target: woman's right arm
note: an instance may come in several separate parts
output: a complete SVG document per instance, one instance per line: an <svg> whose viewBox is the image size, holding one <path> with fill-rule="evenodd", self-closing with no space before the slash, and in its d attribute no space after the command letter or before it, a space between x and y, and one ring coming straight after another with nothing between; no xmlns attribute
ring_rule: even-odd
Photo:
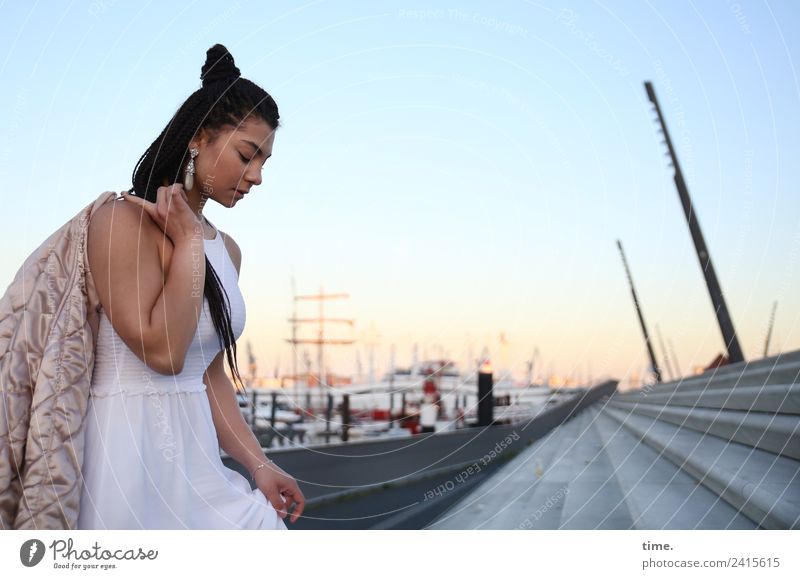
<svg viewBox="0 0 800 579"><path fill-rule="evenodd" d="M200 225L196 223L198 234L194 237L185 234L188 221L184 218L182 234L178 235L173 227L174 247L168 272L163 270L157 244L163 240L163 235L141 208L130 202L114 201L99 209L89 223L88 255L100 303L120 338L149 367L160 374L173 375L182 371L186 354L194 336L202 306L205 277L205 256ZM175 215L170 212L171 225L175 225Z"/></svg>
<svg viewBox="0 0 800 579"><path fill-rule="evenodd" d="M191 240L175 243L168 272L165 272L166 280L150 314L150 327L154 344L166 344L168 374L176 374L182 372L186 354L194 337L203 302L205 279L205 256L202 231L198 237L198 241Z"/></svg>

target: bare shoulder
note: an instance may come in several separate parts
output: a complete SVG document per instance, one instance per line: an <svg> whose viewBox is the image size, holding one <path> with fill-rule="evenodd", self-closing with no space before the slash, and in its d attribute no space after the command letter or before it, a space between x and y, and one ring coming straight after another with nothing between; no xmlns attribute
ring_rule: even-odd
<svg viewBox="0 0 800 579"><path fill-rule="evenodd" d="M241 252L240 248L233 238L227 233L220 231L220 235L222 236L228 252L236 268L238 274L240 273L241 261Z"/></svg>
<svg viewBox="0 0 800 579"><path fill-rule="evenodd" d="M134 226L138 233L139 241L143 238L152 239L153 227L158 227L143 209L119 198L102 205L93 214L89 224L89 235L105 242L114 233L113 228L119 227L121 229L116 233L129 233Z"/></svg>

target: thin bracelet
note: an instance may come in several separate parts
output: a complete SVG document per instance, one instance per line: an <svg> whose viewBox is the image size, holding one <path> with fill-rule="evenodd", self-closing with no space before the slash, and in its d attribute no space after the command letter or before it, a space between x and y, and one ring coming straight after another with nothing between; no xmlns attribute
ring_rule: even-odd
<svg viewBox="0 0 800 579"><path fill-rule="evenodd" d="M268 463L263 463L258 466L253 470L251 474L251 478L254 479L255 475L256 472L261 468L265 467L269 464L274 462L270 459L267 459Z"/></svg>

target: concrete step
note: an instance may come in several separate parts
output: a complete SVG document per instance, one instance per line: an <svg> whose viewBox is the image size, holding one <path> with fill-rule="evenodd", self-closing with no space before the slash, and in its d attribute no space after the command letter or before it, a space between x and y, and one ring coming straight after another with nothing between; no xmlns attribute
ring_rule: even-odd
<svg viewBox="0 0 800 579"><path fill-rule="evenodd" d="M565 475L571 468L564 468L564 462L569 461L572 451L580 438L580 434L587 425L587 412L583 411L568 422L559 426L508 462L488 480L443 513L427 529L558 529L563 506Z"/></svg>
<svg viewBox="0 0 800 579"><path fill-rule="evenodd" d="M606 406L604 412L621 424L634 436L695 478L717 495L760 526L769 529L791 529L800 528L800 461L675 425L649 417Z"/></svg>
<svg viewBox="0 0 800 579"><path fill-rule="evenodd" d="M567 491L559 529L586 530L609 529L619 530L635 528L633 514L630 510L616 474L616 467L605 450L603 441L595 425L596 413L590 407L585 413L586 422L578 442L571 451L570 460L564 463L569 466L565 484Z"/></svg>
<svg viewBox="0 0 800 579"><path fill-rule="evenodd" d="M800 364L800 349L795 351L787 352L763 358L727 365L705 372L704 375L712 375L721 376L726 374L741 373L761 368L772 367L792 362Z"/></svg>
<svg viewBox="0 0 800 579"><path fill-rule="evenodd" d="M800 415L800 383L796 384L775 384L758 386L738 387L728 390L705 389L685 391L683 390L666 392L654 391L647 393L636 392L616 393L613 398L620 401L656 403L673 406L685 406L735 410L745 410L786 414Z"/></svg>
<svg viewBox="0 0 800 579"><path fill-rule="evenodd" d="M682 427L705 433L794 459L800 459L800 417L793 415L772 414L768 413L698 408L679 406L665 406L657 404L622 402L612 397L606 405L611 408L617 408L627 413L650 417Z"/></svg>
<svg viewBox="0 0 800 579"><path fill-rule="evenodd" d="M739 529L758 529L757 525L692 477L635 437L618 422L606 414L601 406L589 409L594 413L593 426L599 434L605 452L614 466L614 472L633 520L633 529L675 529L688 530L701 529L716 530Z"/></svg>
<svg viewBox="0 0 800 579"><path fill-rule="evenodd" d="M698 376L693 376L676 381L657 384L648 388L648 393L659 393L675 391L694 391L706 389L733 389L774 384L792 384L800 382L800 363L794 361L784 362L771 366L760 366L742 371L720 372L708 372Z"/></svg>

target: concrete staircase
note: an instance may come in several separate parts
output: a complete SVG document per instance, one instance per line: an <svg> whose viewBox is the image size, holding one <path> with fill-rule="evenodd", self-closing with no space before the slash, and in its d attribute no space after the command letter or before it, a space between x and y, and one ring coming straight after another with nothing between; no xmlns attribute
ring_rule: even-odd
<svg viewBox="0 0 800 579"><path fill-rule="evenodd" d="M800 529L800 351L747 364L732 365L694 377L630 393L617 393L600 401L528 448L444 513L427 528L442 529Z"/></svg>

